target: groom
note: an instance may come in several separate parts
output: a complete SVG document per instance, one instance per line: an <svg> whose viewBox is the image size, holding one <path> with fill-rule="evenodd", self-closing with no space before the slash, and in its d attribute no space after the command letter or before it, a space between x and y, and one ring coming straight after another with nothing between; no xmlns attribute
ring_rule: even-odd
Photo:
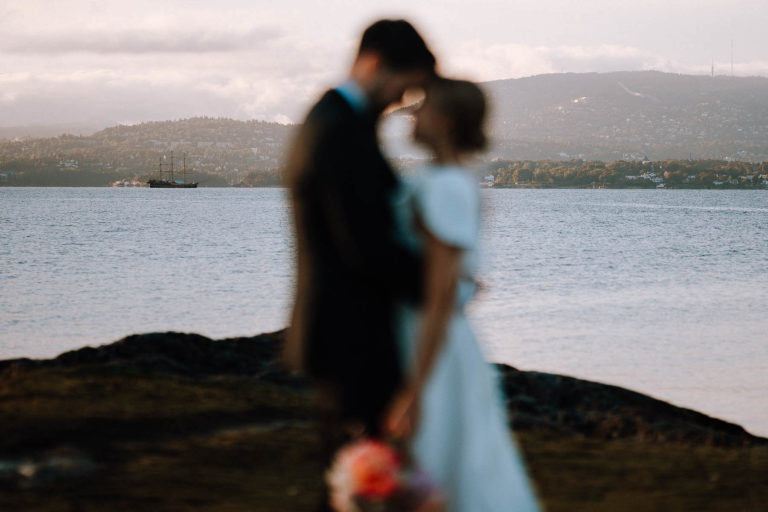
<svg viewBox="0 0 768 512"><path fill-rule="evenodd" d="M291 195L297 243L297 286L295 303L285 349L285 359L295 369L303 370L312 380L319 397L328 448L332 450L350 427L374 435L379 434L386 408L402 381L395 336L395 304L404 300L416 300L421 286L420 258L396 242L390 200L396 185L395 175L379 149L376 131L377 120L388 106L400 102L407 88L422 86L434 75L435 59L416 30L405 20L380 20L365 30L347 81L325 93L308 114L289 155L286 173Z"/></svg>

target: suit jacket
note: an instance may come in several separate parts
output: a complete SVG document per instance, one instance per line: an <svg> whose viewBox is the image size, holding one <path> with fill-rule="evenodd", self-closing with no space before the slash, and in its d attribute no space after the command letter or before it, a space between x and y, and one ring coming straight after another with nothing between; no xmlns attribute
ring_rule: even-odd
<svg viewBox="0 0 768 512"><path fill-rule="evenodd" d="M337 91L327 92L311 110L300 130L289 159L288 172L297 242L297 289L292 321L287 340L287 357L313 378L332 388L341 416L361 420L373 429L402 380L396 337L395 308L397 301L417 298L421 288L421 262L419 257L396 241L391 200L397 181L391 168L380 152L376 132L376 118L357 113Z"/></svg>

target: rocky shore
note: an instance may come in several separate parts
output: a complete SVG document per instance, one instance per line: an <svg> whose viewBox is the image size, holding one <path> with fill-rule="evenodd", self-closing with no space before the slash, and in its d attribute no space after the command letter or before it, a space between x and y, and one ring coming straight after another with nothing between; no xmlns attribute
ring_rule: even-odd
<svg viewBox="0 0 768 512"><path fill-rule="evenodd" d="M280 511L309 509L316 498L322 468L317 466L318 441L312 421L311 399L305 382L285 372L278 362L282 331L248 338L213 340L195 334L157 333L130 336L113 344L68 352L50 360L17 359L0 362L0 510L39 510L86 511L131 510ZM768 498L768 440L750 434L741 427L622 388L573 378L499 366L512 424L547 510L764 510Z"/></svg>

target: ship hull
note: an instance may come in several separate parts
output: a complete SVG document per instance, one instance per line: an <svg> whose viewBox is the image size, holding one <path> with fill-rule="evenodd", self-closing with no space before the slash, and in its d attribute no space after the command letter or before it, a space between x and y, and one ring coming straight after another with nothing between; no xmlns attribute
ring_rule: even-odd
<svg viewBox="0 0 768 512"><path fill-rule="evenodd" d="M150 188L197 188L198 184L197 182L189 183L177 183L171 182L164 180L149 180L148 183Z"/></svg>

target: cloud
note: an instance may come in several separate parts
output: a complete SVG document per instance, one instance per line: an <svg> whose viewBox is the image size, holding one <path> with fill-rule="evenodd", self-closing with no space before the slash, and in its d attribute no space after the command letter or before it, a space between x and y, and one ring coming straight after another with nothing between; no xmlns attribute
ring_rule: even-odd
<svg viewBox="0 0 768 512"><path fill-rule="evenodd" d="M195 54L68 55L58 59L32 54L0 59L6 69L25 68L29 70L0 74L0 124L11 125L34 123L77 122L104 125L179 118L201 115L286 122L299 122L313 99L342 76L348 63L348 52L337 48L337 44L307 46L307 41L282 36L247 51ZM709 66L689 67L628 46L564 46L484 45L474 43L443 50L445 71L480 81L520 77L563 71L608 71L646 69L703 74L709 73ZM740 76L768 74L768 61L754 61L735 65L735 73ZM730 63L716 62L716 73L730 72Z"/></svg>
<svg viewBox="0 0 768 512"><path fill-rule="evenodd" d="M299 120L311 99L304 91L304 80L286 78L276 82L271 77L254 74L224 79L215 74L184 72L165 73L159 70L143 73L103 70L99 71L42 74L20 74L0 82L0 107L2 111L1 125L56 122L77 122L110 124L181 118L204 115L215 117L223 116L239 119L258 119L284 122Z"/></svg>
<svg viewBox="0 0 768 512"><path fill-rule="evenodd" d="M600 45L596 46L559 46L547 49L547 53L556 70L570 72L581 72L598 71L603 72L633 70L659 69L668 64L665 60L651 53L632 46L610 45Z"/></svg>
<svg viewBox="0 0 768 512"><path fill-rule="evenodd" d="M478 41L472 41L459 46L447 55L453 54L453 58L444 59L450 72L462 74L482 81L512 78L559 72L600 72L655 69L669 70L676 65L653 54L631 46L609 45L587 46L570 45L550 46L530 46L518 44L507 44L485 45Z"/></svg>
<svg viewBox="0 0 768 512"><path fill-rule="evenodd" d="M688 74L708 74L711 70L710 62L692 64L669 58L633 46L617 45L600 45L590 46L570 45L548 46L529 46L517 44L485 45L478 41L471 41L446 50L442 61L445 73L463 76L479 81L487 81L561 72L602 72L648 70ZM734 63L734 74L738 76L768 76L768 61L757 59ZM715 60L715 74L730 74L730 62Z"/></svg>
<svg viewBox="0 0 768 512"><path fill-rule="evenodd" d="M2 91L1 93L0 91L0 104L9 104L15 102L17 98L17 94L13 92Z"/></svg>
<svg viewBox="0 0 768 512"><path fill-rule="evenodd" d="M555 68L546 53L536 48L518 44L494 45L486 45L478 41L470 41L446 52L441 60L446 73L457 74L478 81L484 81L525 76L553 72Z"/></svg>
<svg viewBox="0 0 768 512"><path fill-rule="evenodd" d="M0 68L25 70L0 75L0 125L55 122L80 122L109 124L190 117L195 115L224 116L239 119L258 119L282 122L299 121L313 99L343 76L348 62L336 43L308 45L308 41L294 36L274 38L246 50L215 53L135 53L122 55L73 53L54 60L44 54L26 54L0 55Z"/></svg>
<svg viewBox="0 0 768 512"><path fill-rule="evenodd" d="M253 27L245 29L236 29L210 28L203 30L184 28L173 28L168 30L132 29L107 30L103 29L79 29L39 34L22 34L6 33L0 41L0 50L11 53L61 54L74 53L113 54L190 53L226 52L248 50L280 37L281 31L273 27Z"/></svg>
<svg viewBox="0 0 768 512"><path fill-rule="evenodd" d="M346 0L331 0L329 4L228 0L198 2L137 0L128 3L115 0L74 0L70 2L9 0L0 3L0 71L0 125L33 122L73 122L94 120L109 123L208 115L299 122L312 100L345 75L364 21L370 19L374 8ZM680 52L660 57L676 42L662 37L649 38L644 27L641 38L626 37L618 32L615 15L600 31L590 24L574 25L590 28L588 36L541 14L539 7L524 8L497 0L482 0L485 10L470 2L454 2L456 9L434 11L438 0L417 4L403 0L392 0L386 10L400 9L423 28L446 73L480 81L521 77L546 73L655 69L683 73L709 73L711 51L701 58ZM768 75L768 66L761 55L748 55L749 41L737 39L736 75ZM547 0L554 13L574 13L567 0ZM730 63L722 62L726 55L714 54L717 74L730 73ZM586 0L595 14L609 8L608 0Z"/></svg>
<svg viewBox="0 0 768 512"><path fill-rule="evenodd" d="M768 76L768 61L764 60L756 60L752 61L735 63L733 67L734 74L737 76ZM720 61L715 61L714 65L715 69L715 74L720 75L729 75L731 71L730 62ZM711 68L708 66L701 66L700 68L702 73L709 73Z"/></svg>

